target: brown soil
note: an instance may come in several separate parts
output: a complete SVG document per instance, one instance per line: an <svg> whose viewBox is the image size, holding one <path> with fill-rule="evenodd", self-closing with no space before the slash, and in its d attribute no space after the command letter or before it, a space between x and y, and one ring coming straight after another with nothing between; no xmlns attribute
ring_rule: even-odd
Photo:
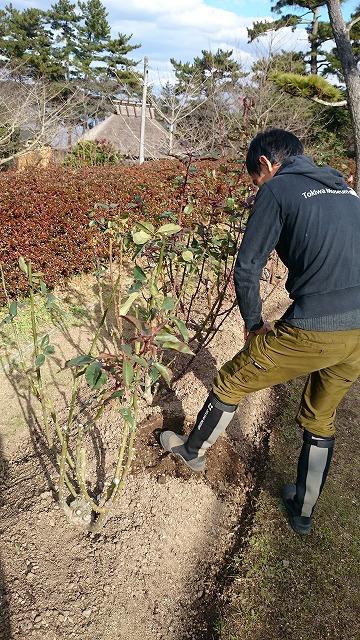
<svg viewBox="0 0 360 640"><path fill-rule="evenodd" d="M157 440L157 429L170 426L179 431L188 430L208 392L216 368L242 347L242 324L236 309L210 347L198 356L189 372L176 384L174 392L160 393L144 416L137 443L137 458L131 475L115 511L101 533L95 536L80 531L72 526L53 500L54 480L52 467L36 434L30 439L24 425L34 422L34 413L24 390L13 384L9 375L2 378L0 412L2 417L3 449L1 503L1 558L0 587L3 613L0 640L40 639L63 640L75 637L85 640L174 640L206 638L208 617L219 587L218 578L223 570L251 500L264 441L271 425L272 415L271 390L260 392L247 399L239 409L225 437L209 453L207 471L199 477L193 474L160 450ZM285 292L278 290L266 303L268 318L278 318L286 304ZM103 424L107 446L117 446L110 438L117 416L108 414ZM58 339L63 354L68 357L82 338L86 343L86 336L72 336L72 347ZM60 384L54 393L61 407L64 389ZM100 465L103 445L100 437L96 447Z"/></svg>

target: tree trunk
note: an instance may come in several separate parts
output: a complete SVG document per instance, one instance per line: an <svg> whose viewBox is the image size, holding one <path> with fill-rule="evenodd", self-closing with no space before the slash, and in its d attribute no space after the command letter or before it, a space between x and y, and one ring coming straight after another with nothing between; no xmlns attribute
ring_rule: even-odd
<svg viewBox="0 0 360 640"><path fill-rule="evenodd" d="M338 53L338 56L342 66L348 95L348 104L354 132L357 172L355 183L355 190L360 196L360 77L352 47L347 26L345 23L341 12L339 0L327 0L329 14L331 26L333 31Z"/></svg>
<svg viewBox="0 0 360 640"><path fill-rule="evenodd" d="M318 69L318 44L317 39L319 27L319 22L321 10L320 5L313 10L313 19L311 25L311 29L310 42L311 46L310 57L310 66L311 74L317 75Z"/></svg>

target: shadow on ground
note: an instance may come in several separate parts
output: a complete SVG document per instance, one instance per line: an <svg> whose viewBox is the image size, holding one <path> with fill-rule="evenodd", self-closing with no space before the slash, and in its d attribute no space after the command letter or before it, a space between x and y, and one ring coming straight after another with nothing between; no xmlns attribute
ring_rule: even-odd
<svg viewBox="0 0 360 640"><path fill-rule="evenodd" d="M11 627L8 604L8 595L6 585L6 577L2 566L1 549L0 550L0 640L11 640ZM6 483L7 477L8 476L7 463L3 456L2 439L0 434L0 511L3 505L3 492L2 490Z"/></svg>

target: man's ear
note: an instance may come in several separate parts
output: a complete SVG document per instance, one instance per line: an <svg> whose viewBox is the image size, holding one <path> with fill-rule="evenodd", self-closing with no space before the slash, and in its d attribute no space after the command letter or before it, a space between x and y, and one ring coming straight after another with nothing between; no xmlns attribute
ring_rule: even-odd
<svg viewBox="0 0 360 640"><path fill-rule="evenodd" d="M261 155L259 159L260 165L266 170L270 172L271 172L273 168L273 164L270 161L265 155Z"/></svg>

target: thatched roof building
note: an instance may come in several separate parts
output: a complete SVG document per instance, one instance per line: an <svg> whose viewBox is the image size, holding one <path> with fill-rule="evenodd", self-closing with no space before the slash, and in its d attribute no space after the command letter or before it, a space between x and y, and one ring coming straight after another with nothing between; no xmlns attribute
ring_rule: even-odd
<svg viewBox="0 0 360 640"><path fill-rule="evenodd" d="M105 140L113 145L123 157L135 159L139 157L140 132L141 120L141 105L137 103L132 103L119 100L116 104L117 113L111 115L81 136L80 140L98 141ZM145 133L145 148L144 153L146 159L157 159L165 157L169 155L169 134L166 130L155 118L155 110L151 107L147 105L146 110Z"/></svg>

